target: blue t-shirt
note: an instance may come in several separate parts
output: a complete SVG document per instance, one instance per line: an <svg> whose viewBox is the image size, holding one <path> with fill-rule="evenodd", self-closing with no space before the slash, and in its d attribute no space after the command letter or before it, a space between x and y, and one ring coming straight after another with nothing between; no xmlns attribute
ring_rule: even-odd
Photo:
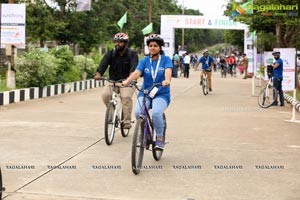
<svg viewBox="0 0 300 200"><path fill-rule="evenodd" d="M173 67L171 59L167 56L163 55L162 54L159 67L154 81L152 75L152 70L150 64L150 58L151 57L147 56L141 59L136 68L136 70L140 71L143 77L143 80L142 89L150 89L154 83L163 83L161 82L165 80L165 69L170 68L172 69ZM171 103L170 102L170 87L165 87L159 86L156 94L154 98L159 97L160 97L166 100L167 104ZM154 75L156 70L156 69L158 61L159 60L152 60L152 66ZM144 95L140 92L137 96L142 96Z"/></svg>
<svg viewBox="0 0 300 200"><path fill-rule="evenodd" d="M279 64L278 68L274 68L273 71L273 77L276 78L281 78L282 80L283 76L283 61L280 57L279 59L275 61L275 64Z"/></svg>
<svg viewBox="0 0 300 200"><path fill-rule="evenodd" d="M206 71L210 71L209 72L212 70L208 68L212 65L212 64L214 60L213 59L211 56L208 56L207 58L204 56L202 56L199 60L200 63L202 63L202 69Z"/></svg>

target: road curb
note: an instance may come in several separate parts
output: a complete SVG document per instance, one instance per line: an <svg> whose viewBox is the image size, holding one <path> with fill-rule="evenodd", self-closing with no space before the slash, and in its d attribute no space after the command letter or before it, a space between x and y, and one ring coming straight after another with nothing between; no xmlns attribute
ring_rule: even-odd
<svg viewBox="0 0 300 200"><path fill-rule="evenodd" d="M0 92L0 106L6 105L19 102L35 99L53 96L67 93L71 93L90 89L99 87L104 86L104 81L96 81L93 79L88 79L90 80L74 82L61 84L57 84L43 87L34 87L14 90L2 92Z"/></svg>
<svg viewBox="0 0 300 200"><path fill-rule="evenodd" d="M300 112L300 102L297 100L296 100L291 96L285 93L284 92L284 97L287 102L294 106L295 106L296 110Z"/></svg>

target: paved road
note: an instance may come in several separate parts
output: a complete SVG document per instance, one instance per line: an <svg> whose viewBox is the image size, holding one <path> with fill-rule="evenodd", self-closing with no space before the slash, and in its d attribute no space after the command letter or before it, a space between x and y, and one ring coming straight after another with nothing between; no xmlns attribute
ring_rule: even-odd
<svg viewBox="0 0 300 200"><path fill-rule="evenodd" d="M300 125L283 121L291 118L291 106L262 109L258 107L256 97L251 96L251 79L243 80L239 77L223 79L217 74L212 75L214 92L205 97L201 92L198 79L198 72L192 72L189 79L181 78L172 80L172 102L167 111L168 130L167 145L162 160L158 162L153 160L151 153L147 151L144 157L144 169L138 177L131 172L130 159L132 133L125 139L118 133L112 146L107 146L103 138L103 119L105 109L99 97L103 88L31 101L0 107L0 160L6 191L4 195L6 200L117 200L154 199L193 200L300 200ZM299 112L295 118L300 119Z"/></svg>

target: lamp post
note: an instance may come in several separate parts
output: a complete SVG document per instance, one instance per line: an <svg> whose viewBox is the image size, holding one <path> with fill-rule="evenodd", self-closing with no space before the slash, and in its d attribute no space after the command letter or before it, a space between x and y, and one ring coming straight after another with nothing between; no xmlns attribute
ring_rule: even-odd
<svg viewBox="0 0 300 200"><path fill-rule="evenodd" d="M1 19L2 21L2 5L0 2L0 67L2 62L1 59L2 58L1 49L2 43L1 42L2 28L2 24L1 26L2 22Z"/></svg>
<svg viewBox="0 0 300 200"><path fill-rule="evenodd" d="M181 44L182 46L181 47L183 51L184 48L184 28L182 28L182 40ZM184 0L183 0L183 4L182 15L184 15Z"/></svg>
<svg viewBox="0 0 300 200"><path fill-rule="evenodd" d="M152 20L152 0L149 0L149 20L148 18L149 24L150 24Z"/></svg>

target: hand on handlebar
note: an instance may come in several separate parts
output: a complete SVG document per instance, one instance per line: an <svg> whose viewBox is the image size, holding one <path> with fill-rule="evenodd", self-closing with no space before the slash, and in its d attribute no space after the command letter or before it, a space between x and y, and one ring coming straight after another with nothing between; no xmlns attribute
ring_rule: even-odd
<svg viewBox="0 0 300 200"><path fill-rule="evenodd" d="M165 80L162 82L162 86L165 87L170 85L170 81L169 80Z"/></svg>
<svg viewBox="0 0 300 200"><path fill-rule="evenodd" d="M123 87L124 86L128 86L130 82L131 81L125 80L123 81L122 82Z"/></svg>

